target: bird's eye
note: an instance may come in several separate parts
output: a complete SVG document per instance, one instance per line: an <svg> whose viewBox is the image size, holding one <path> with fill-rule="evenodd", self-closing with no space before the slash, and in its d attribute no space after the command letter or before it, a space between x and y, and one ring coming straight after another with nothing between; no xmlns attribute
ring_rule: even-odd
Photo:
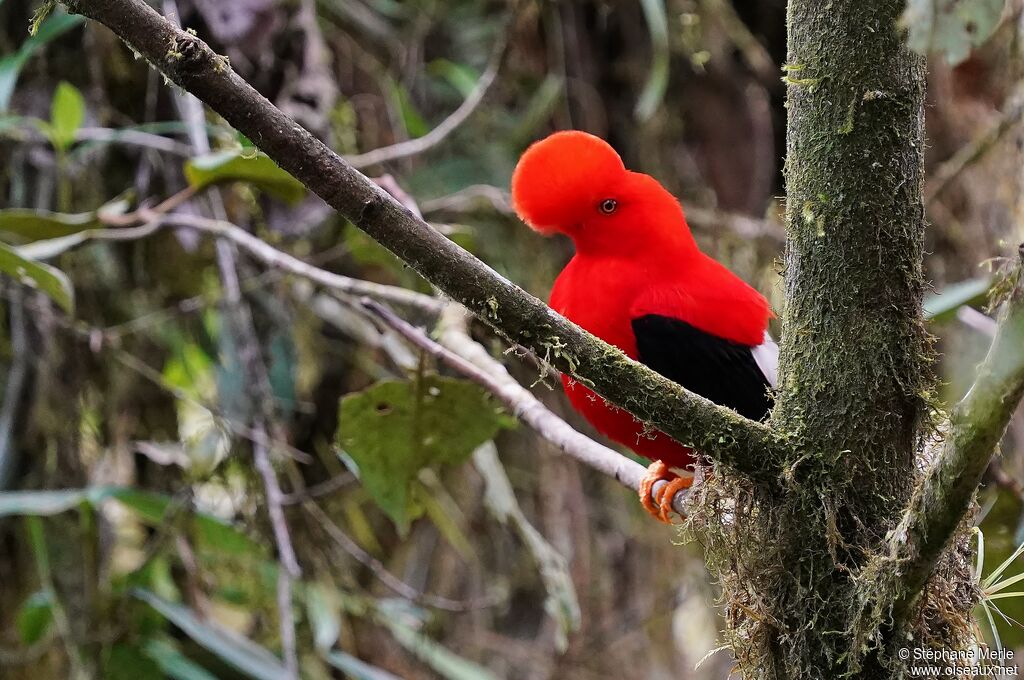
<svg viewBox="0 0 1024 680"><path fill-rule="evenodd" d="M609 198L603 200L599 205L599 209L602 213L606 214L610 214L614 213L617 208L617 200Z"/></svg>

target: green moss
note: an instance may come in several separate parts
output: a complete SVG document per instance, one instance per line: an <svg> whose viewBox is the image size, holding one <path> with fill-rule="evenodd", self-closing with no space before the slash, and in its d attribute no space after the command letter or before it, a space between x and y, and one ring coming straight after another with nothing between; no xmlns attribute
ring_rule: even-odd
<svg viewBox="0 0 1024 680"><path fill-rule="evenodd" d="M708 559L722 583L731 641L745 677L772 678L888 677L892 670L883 623L895 596L894 584L878 583L878 598L869 599L862 586L875 568L873 559L912 493L916 477L915 457L928 430L932 350L920 316L924 222L919 186L922 178L924 63L908 51L895 27L904 4L899 0L833 0L825 10L817 0L789 0L788 98L786 308L783 320L782 389L770 422L794 450L780 472L780 490L755 486L719 466L707 486L692 525L708 548ZM938 622L908 631L917 640L940 634Z"/></svg>

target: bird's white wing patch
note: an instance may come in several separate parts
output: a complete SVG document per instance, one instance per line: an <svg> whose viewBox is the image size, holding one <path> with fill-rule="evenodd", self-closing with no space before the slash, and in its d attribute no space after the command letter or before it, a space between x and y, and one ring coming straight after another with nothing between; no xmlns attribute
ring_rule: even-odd
<svg viewBox="0 0 1024 680"><path fill-rule="evenodd" d="M778 362L779 350L778 346L773 340L766 330L763 343L752 348L751 352L759 368L773 389L777 389Z"/></svg>

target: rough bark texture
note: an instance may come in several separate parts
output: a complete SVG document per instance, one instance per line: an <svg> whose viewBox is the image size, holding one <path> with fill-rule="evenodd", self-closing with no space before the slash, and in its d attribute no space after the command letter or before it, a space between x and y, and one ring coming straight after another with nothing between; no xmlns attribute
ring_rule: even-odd
<svg viewBox="0 0 1024 680"><path fill-rule="evenodd" d="M727 538L723 550L741 559L725 566L726 602L733 605L733 637L739 656L766 678L829 678L859 671L878 678L877 654L864 661L873 627L858 607L858 576L895 523L913 488L919 426L926 409L928 343L921 316L923 215L922 202L924 61L908 50L896 24L905 3L900 0L792 0L789 4L788 104L786 288L780 394L771 424L790 438L796 449L787 467L787 488L782 497L751 491L714 530Z"/></svg>

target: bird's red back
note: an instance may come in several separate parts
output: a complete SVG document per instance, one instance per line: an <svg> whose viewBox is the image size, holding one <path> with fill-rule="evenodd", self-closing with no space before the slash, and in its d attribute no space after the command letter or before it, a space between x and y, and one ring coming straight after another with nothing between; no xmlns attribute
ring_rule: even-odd
<svg viewBox="0 0 1024 680"><path fill-rule="evenodd" d="M632 358L646 360L639 353L636 320L643 318L665 319L681 323L711 337L740 346L761 345L771 313L766 299L719 263L698 251L678 202L654 178L626 170L617 154L604 141L581 132L556 133L532 146L521 158L513 178L513 203L519 215L534 229L546 234L563 233L574 239L576 254L555 281L550 300L554 309L590 332L621 349ZM652 432L625 411L606 404L603 399L567 377L563 380L571 402L599 431L644 456L681 467L691 462L691 450L660 433Z"/></svg>

